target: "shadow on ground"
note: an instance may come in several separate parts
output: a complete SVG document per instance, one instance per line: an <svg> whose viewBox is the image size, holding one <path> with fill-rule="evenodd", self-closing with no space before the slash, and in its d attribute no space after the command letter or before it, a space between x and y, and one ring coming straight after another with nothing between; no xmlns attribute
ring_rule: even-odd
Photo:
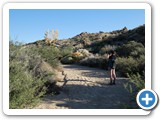
<svg viewBox="0 0 160 120"><path fill-rule="evenodd" d="M115 109L134 108L138 108L137 103L136 105L136 100L132 101L131 102L131 97L129 93L124 89L123 84L127 82L126 80L120 79L119 81L118 79L116 85L108 85L100 82L95 85L94 84L90 85L85 85L87 86L81 85L67 85L61 90L59 95L55 96L46 96L48 97L44 98L44 101L48 102L48 104L52 104L53 103L57 105L55 106L62 107L66 107L70 109ZM91 81L87 81L85 82L90 82L94 83Z"/></svg>

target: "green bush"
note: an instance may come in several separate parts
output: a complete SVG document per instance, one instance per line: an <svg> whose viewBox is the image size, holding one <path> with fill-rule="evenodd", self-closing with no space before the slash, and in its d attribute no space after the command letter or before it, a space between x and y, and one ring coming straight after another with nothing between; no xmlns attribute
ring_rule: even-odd
<svg viewBox="0 0 160 120"><path fill-rule="evenodd" d="M73 53L73 49L72 47L68 47L58 48L54 46L42 46L37 48L36 47L36 51L38 51L38 54L47 62L54 68L58 68L56 67L60 66L60 65L61 60L63 64L64 60L66 60L68 57L69 56Z"/></svg>
<svg viewBox="0 0 160 120"><path fill-rule="evenodd" d="M136 59L132 57L127 58L121 57L123 58L119 57L118 57L116 61L116 65L117 66L116 68L118 72L119 70L119 73L123 76L127 76L127 74L134 74L138 73L142 75L144 73L145 65L144 57L142 56L138 59Z"/></svg>
<svg viewBox="0 0 160 120"><path fill-rule="evenodd" d="M124 84L124 88L131 94L131 97L135 98L133 100L137 99L136 98L137 93L141 90L145 88L145 81L142 76L138 73L134 74L130 74L132 75L127 74L128 78L129 78L129 82Z"/></svg>
<svg viewBox="0 0 160 120"><path fill-rule="evenodd" d="M98 57L92 56L94 57L87 57L81 60L80 60L79 64L85 66L87 66L97 68L107 69L107 60L104 58L100 56Z"/></svg>
<svg viewBox="0 0 160 120"><path fill-rule="evenodd" d="M10 43L9 65L9 102L10 100L9 107L10 109L25 108L30 108L34 105L36 104L40 97L44 95L46 90L45 86L44 85L46 81L44 79L35 77L32 75L32 71L34 68L33 66L33 68L29 65L29 61L33 59L35 60L40 58L34 53L36 51L30 51L30 49L25 49L25 47L18 45L14 45L14 43L12 43L11 45ZM36 64L35 65L36 67Z"/></svg>
<svg viewBox="0 0 160 120"><path fill-rule="evenodd" d="M138 73L143 76L143 75L145 68L145 49L142 43L140 43L133 41L129 41L128 43L121 46L117 48L116 49L117 55L119 56L116 61L117 65L117 69L121 74L123 76L127 76L127 72L129 74L134 74Z"/></svg>
<svg viewBox="0 0 160 120"><path fill-rule="evenodd" d="M45 81L42 79L31 76L33 75L27 71L26 70L22 65L21 63L17 63L13 62L11 63L10 64L10 69L9 86L9 107L10 109L25 108L29 108L33 106L38 102L39 98L45 94L45 91L46 89L44 85Z"/></svg>
<svg viewBox="0 0 160 120"><path fill-rule="evenodd" d="M59 60L61 57L61 52L57 47L53 46L45 46L41 47L38 47L37 50L39 54L42 58L44 60L50 64L51 66L55 68L59 66L60 64Z"/></svg>
<svg viewBox="0 0 160 120"><path fill-rule="evenodd" d="M117 54L121 57L129 57L130 56L136 58L140 57L140 56L145 54L145 49L142 43L140 43L133 41L129 41L128 43L121 46L117 48L116 49Z"/></svg>
<svg viewBox="0 0 160 120"><path fill-rule="evenodd" d="M10 42L9 55L9 70L10 74L9 83L9 101L10 101L9 105L10 109L25 108L31 108L35 105L37 104L41 97L47 93L58 93L56 84L55 86L56 78L56 74L54 70L59 68L60 63L59 59L64 56L68 54L70 54L71 49L70 51L68 48L64 48L60 49L53 46L37 46L39 47L32 45L23 45L16 43Z"/></svg>
<svg viewBox="0 0 160 120"><path fill-rule="evenodd" d="M61 56L64 57L72 54L73 52L73 48L71 47L62 47L64 48L60 48Z"/></svg>
<svg viewBox="0 0 160 120"><path fill-rule="evenodd" d="M145 88L145 81L143 76L142 76L138 73L134 74L129 75L128 73L127 77L128 76L129 79L130 77L130 82L134 84L135 85L137 89L137 93L141 90Z"/></svg>
<svg viewBox="0 0 160 120"><path fill-rule="evenodd" d="M62 64L73 64L74 62L74 61L73 57L69 56L67 56L61 59L61 61Z"/></svg>
<svg viewBox="0 0 160 120"><path fill-rule="evenodd" d="M134 74L130 74L132 75L127 74L128 78L129 78L129 82L128 82L124 84L124 88L130 93L130 102L132 102L132 101L136 103L136 97L139 91L145 88L145 81L143 76L142 76L138 73ZM134 107L130 107L132 108L135 108L136 109L140 107L136 104L135 103ZM128 107L132 105L129 105L131 104L127 105Z"/></svg>
<svg viewBox="0 0 160 120"><path fill-rule="evenodd" d="M116 47L115 46L107 45L103 47L102 47L99 53L102 55L103 55L111 51L111 50L115 50Z"/></svg>

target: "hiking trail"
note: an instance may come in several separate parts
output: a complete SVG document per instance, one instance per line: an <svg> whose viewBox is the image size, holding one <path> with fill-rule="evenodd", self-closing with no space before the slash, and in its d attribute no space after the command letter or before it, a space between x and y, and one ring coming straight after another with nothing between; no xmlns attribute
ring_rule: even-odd
<svg viewBox="0 0 160 120"><path fill-rule="evenodd" d="M109 78L107 75L107 71L95 68L86 67L77 65L63 65L63 70L65 75L66 73L67 77L67 81L59 95L48 95L43 98L42 101L35 109L119 109L124 107L124 105L129 105L130 103L130 95L124 88L123 84L129 81L128 80L127 78L118 77L117 75L116 85L107 85L109 82Z"/></svg>

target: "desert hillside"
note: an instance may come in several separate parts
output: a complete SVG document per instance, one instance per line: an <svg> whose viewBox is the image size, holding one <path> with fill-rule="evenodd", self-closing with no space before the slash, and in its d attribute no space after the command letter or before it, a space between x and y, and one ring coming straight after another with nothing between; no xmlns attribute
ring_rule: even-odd
<svg viewBox="0 0 160 120"><path fill-rule="evenodd" d="M130 30L125 27L119 30L111 31L107 32L101 31L94 33L83 32L78 35L76 35L71 38L67 38L63 40L54 39L52 40L48 38L48 34L46 32L44 40L38 40L32 43L25 44L15 43L12 41L10 41L9 56L9 67L10 77L9 75L10 83L9 87L10 103L10 109L21 108L82 108L127 108L135 108L135 101L136 93L140 90L144 88L145 70L145 25L142 25ZM116 50L116 61L117 83L114 87L106 85L109 81L109 77L107 73L108 59L106 57L111 50ZM105 102L101 99L107 99L110 101L115 98L115 96L119 96L119 101ZM110 91L110 89L114 91L114 96ZM126 95L126 99L121 99ZM37 105L38 103L43 103L38 106ZM90 103L94 103L93 107ZM81 103L82 106L77 105ZM95 87L97 91L94 90ZM107 94L104 92L107 91ZM83 96L81 100L81 96ZM122 101L126 101L125 103ZM130 104L131 102L133 106Z"/></svg>

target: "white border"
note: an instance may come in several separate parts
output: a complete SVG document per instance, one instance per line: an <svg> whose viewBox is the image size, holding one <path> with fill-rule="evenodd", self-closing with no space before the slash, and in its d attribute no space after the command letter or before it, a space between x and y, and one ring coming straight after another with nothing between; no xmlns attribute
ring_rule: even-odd
<svg viewBox="0 0 160 120"><path fill-rule="evenodd" d="M15 109L9 109L9 68L9 17L9 9L145 9L145 79L145 88L147 89L151 89L151 7L149 4L145 3L8 3L3 6L3 112L8 115L147 115L151 112L149 111L145 111L141 109L66 109Z"/></svg>

